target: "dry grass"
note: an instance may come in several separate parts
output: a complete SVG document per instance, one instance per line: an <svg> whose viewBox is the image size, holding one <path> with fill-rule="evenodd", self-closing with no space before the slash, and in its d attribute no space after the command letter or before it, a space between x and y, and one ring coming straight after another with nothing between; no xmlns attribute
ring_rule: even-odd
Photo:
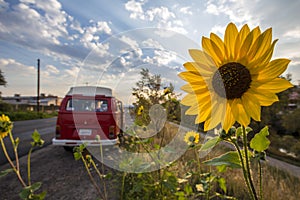
<svg viewBox="0 0 300 200"><path fill-rule="evenodd" d="M267 200L281 199L298 200L300 197L300 180L298 177L294 176L287 172L272 166L270 166L268 162L262 163L263 169L263 183L264 199ZM238 199L249 199L247 192L245 183L243 177L242 170L238 169L227 169L225 173L219 174L226 179L228 195L232 195ZM195 165L187 165L187 162L195 158L195 151L188 151L175 163L177 164L172 169L176 170L179 177L186 173L185 172L193 170L192 168L198 167ZM172 135L178 131L176 126L167 124L164 130L164 144L165 144L172 139ZM217 145L209 155L201 160L202 161L219 155L224 153L229 150L231 150L226 147L221 145ZM258 170L256 166L253 166L252 169L253 169L252 173L255 183L257 187L257 191L259 191L258 174ZM213 173L218 173L215 168L210 168L201 163L201 172L207 172L211 169Z"/></svg>

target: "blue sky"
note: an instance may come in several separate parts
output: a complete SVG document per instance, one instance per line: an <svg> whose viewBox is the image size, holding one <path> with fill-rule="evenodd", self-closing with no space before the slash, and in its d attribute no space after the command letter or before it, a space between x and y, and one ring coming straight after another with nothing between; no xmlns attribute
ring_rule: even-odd
<svg viewBox="0 0 300 200"><path fill-rule="evenodd" d="M201 36L209 36L210 32L217 33L221 38L228 23L233 21L239 28L247 22L251 29L259 25L263 31L272 26L273 30L273 39L278 39L273 58L285 57L292 60L287 71L292 74L293 83L297 85L300 78L300 11L300 1L292 0L287 1L281 0L181 0L177 1L139 0L115 1L93 0L86 1L76 0L51 0L47 1L39 0L0 0L0 67L7 81L7 86L0 88L3 96L10 96L17 93L23 95L36 95L36 71L37 59L41 59L41 93L63 96L68 91L69 87L79 85L103 85L113 88L115 92L125 103L132 101L131 89L139 78L139 72L141 68L149 68L150 72L161 75L165 85L172 82L179 93L183 82L177 77L177 73L183 70L182 64L192 59L187 55L188 48L200 48Z"/></svg>

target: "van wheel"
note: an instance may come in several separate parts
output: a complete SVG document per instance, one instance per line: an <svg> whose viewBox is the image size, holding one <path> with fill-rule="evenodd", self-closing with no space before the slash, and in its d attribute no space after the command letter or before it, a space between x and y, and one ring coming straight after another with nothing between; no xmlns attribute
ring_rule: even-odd
<svg viewBox="0 0 300 200"><path fill-rule="evenodd" d="M64 146L62 147L66 150L64 151L73 152L73 148L75 147L69 146Z"/></svg>
<svg viewBox="0 0 300 200"><path fill-rule="evenodd" d="M125 142L124 134L123 133L119 133L121 134L118 134L118 137L120 145L123 145Z"/></svg>

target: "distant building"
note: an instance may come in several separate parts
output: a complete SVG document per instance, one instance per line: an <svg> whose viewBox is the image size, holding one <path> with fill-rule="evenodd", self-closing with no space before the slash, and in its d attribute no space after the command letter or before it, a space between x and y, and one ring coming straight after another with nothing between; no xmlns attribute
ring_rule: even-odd
<svg viewBox="0 0 300 200"><path fill-rule="evenodd" d="M10 97L2 97L2 101L13 105L37 105L37 97L35 96L22 96L19 94L15 94L14 96ZM43 94L41 94L40 99L40 106L59 106L62 100L62 98L57 96L50 95L46 96Z"/></svg>
<svg viewBox="0 0 300 200"><path fill-rule="evenodd" d="M288 101L288 107L290 110L294 110L295 109L300 108L300 85L297 85L292 88L290 94L289 92Z"/></svg>
<svg viewBox="0 0 300 200"><path fill-rule="evenodd" d="M37 105L37 97L35 96L22 96L19 94L15 94L14 96L8 97L2 97L2 101L9 104L13 105L15 110L35 110L35 109ZM39 102L40 108L41 106L43 111L45 109L43 108L51 107L55 108L61 105L62 98L57 96L51 95L45 96L47 95L41 94L40 97L40 104Z"/></svg>

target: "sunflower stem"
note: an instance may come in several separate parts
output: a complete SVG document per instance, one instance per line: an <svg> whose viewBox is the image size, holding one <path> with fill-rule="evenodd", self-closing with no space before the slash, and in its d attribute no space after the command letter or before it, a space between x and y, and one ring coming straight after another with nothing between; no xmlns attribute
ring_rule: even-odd
<svg viewBox="0 0 300 200"><path fill-rule="evenodd" d="M7 158L8 161L11 167L12 167L18 178L18 179L24 188L25 187L27 186L23 179L22 178L20 172L14 164L8 154L7 151L6 147L4 143L3 139L0 139L2 148L6 158Z"/></svg>
<svg viewBox="0 0 300 200"><path fill-rule="evenodd" d="M259 200L258 199L255 188L253 182L251 174L250 165L248 154L248 147L246 131L244 126L242 126L243 140L244 149L245 157L246 173L247 173L249 184L250 182L251 191L255 200Z"/></svg>
<svg viewBox="0 0 300 200"><path fill-rule="evenodd" d="M30 162L31 158L31 155L33 148L31 147L28 153L27 164L27 169L28 183L29 187L31 184L31 165L30 167L31 160Z"/></svg>
<svg viewBox="0 0 300 200"><path fill-rule="evenodd" d="M253 200L254 198L254 196L251 190L251 188L247 174L246 168L245 165L243 156L240 148L238 144L236 143L238 142L235 142L231 140L231 141L234 145L237 150L242 166L243 173L244 177L244 179L246 183L248 190L249 193L252 198Z"/></svg>
<svg viewBox="0 0 300 200"><path fill-rule="evenodd" d="M263 200L263 195L262 180L262 166L260 160L258 160L259 170L259 178L260 192L260 200Z"/></svg>
<svg viewBox="0 0 300 200"><path fill-rule="evenodd" d="M92 183L97 192L102 199L104 199L103 195L102 194L101 190L98 186L92 175L88 166L87 162L83 156L81 158L84 164L85 168Z"/></svg>

